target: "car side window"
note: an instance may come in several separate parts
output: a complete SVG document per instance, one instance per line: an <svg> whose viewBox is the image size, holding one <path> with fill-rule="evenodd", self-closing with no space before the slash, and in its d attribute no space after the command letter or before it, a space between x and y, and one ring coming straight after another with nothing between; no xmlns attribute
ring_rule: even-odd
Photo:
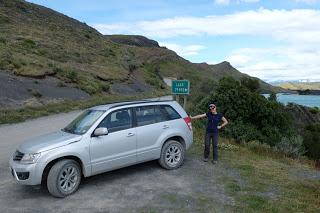
<svg viewBox="0 0 320 213"><path fill-rule="evenodd" d="M106 118L100 123L98 127L104 127L108 128L108 132L110 133L118 131L127 129L132 128L132 114L130 109L123 109L119 110L112 112L106 116Z"/></svg>
<svg viewBox="0 0 320 213"><path fill-rule="evenodd" d="M161 107L166 114L167 114L168 118L168 120L172 120L181 118L181 116L170 106L166 105L162 105Z"/></svg>
<svg viewBox="0 0 320 213"><path fill-rule="evenodd" d="M164 121L168 120L167 119L163 113L162 114L161 110L159 106L143 106L141 107L136 107L136 112L137 126L142 126L156 123Z"/></svg>

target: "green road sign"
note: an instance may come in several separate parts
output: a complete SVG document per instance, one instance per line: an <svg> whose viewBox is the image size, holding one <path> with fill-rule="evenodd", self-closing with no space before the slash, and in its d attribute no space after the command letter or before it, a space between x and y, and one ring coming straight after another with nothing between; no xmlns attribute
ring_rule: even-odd
<svg viewBox="0 0 320 213"><path fill-rule="evenodd" d="M183 95L189 94L190 90L190 82L187 80L172 80L172 87L171 85L172 94L185 94Z"/></svg>

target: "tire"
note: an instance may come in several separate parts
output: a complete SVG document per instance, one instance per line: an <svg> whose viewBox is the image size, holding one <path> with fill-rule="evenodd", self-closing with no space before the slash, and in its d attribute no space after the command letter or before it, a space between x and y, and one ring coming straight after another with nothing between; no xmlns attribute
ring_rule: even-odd
<svg viewBox="0 0 320 213"><path fill-rule="evenodd" d="M180 142L172 140L170 140L164 144L161 151L161 155L159 160L159 164L164 168L170 170L176 169L180 167L183 164L185 155L185 149L183 145Z"/></svg>
<svg viewBox="0 0 320 213"><path fill-rule="evenodd" d="M47 179L47 188L50 194L55 197L62 198L72 194L73 193L77 190L81 181L81 170L79 165L76 161L68 159L64 159L64 160L59 161L53 165L49 172Z"/></svg>

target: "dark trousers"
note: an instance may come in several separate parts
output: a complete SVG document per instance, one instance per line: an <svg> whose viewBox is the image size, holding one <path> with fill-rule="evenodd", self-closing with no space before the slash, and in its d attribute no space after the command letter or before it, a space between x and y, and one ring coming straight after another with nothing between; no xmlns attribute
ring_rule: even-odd
<svg viewBox="0 0 320 213"><path fill-rule="evenodd" d="M204 154L204 158L209 158L210 152L210 148L211 142L212 140L213 146L213 160L218 160L218 133L206 133L205 136L205 145Z"/></svg>

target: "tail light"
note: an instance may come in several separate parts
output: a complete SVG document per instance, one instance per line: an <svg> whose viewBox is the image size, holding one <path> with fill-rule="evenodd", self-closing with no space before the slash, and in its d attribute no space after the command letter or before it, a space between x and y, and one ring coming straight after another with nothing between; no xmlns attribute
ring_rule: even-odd
<svg viewBox="0 0 320 213"><path fill-rule="evenodd" d="M192 131L192 127L191 118L188 116L189 117L185 117L184 120L188 127L190 131Z"/></svg>

